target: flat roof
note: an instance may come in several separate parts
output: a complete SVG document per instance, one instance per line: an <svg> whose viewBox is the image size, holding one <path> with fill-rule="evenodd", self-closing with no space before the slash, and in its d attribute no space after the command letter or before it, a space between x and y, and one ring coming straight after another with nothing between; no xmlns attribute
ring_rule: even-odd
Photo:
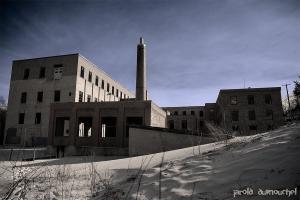
<svg viewBox="0 0 300 200"><path fill-rule="evenodd" d="M281 87L267 87L263 88L248 88L232 89L221 89L219 93L235 92L241 92L256 91L264 91L277 90L281 90Z"/></svg>
<svg viewBox="0 0 300 200"><path fill-rule="evenodd" d="M76 55L79 56L81 55L78 53L72 53L70 54L66 54L60 55L48 56L40 57L25 59L13 60L13 62L26 61L30 60L43 59L57 57L72 56Z"/></svg>

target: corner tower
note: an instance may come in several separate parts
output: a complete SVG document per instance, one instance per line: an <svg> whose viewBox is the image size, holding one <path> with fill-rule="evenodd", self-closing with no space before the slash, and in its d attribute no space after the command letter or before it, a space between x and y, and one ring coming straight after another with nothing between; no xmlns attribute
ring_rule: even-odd
<svg viewBox="0 0 300 200"><path fill-rule="evenodd" d="M136 81L136 100L147 100L146 73L146 46L144 42L144 40L141 36L140 41L140 42L137 46L137 62Z"/></svg>

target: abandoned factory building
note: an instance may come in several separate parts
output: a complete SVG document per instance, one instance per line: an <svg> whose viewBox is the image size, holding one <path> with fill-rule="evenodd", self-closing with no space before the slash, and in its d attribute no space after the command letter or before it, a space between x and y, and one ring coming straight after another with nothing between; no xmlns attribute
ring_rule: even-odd
<svg viewBox="0 0 300 200"><path fill-rule="evenodd" d="M136 88L135 95L112 78L97 66L79 54L73 54L13 61L10 85L5 136L4 144L15 144L27 146L47 145L66 149L70 152L76 152L76 148L84 146L105 147L129 147L130 127L139 125L142 135L142 127L147 128L156 127L159 131L184 134L209 136L216 128L225 132L246 135L260 132L279 127L283 122L283 117L280 87L268 88L253 88L221 90L215 103L207 103L203 106L167 107L161 108L148 98L146 66L146 45L142 37L137 47Z"/></svg>

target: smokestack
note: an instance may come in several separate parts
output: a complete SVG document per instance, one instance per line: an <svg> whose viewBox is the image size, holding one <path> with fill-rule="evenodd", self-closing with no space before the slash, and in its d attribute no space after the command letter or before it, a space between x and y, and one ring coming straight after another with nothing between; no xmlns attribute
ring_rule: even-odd
<svg viewBox="0 0 300 200"><path fill-rule="evenodd" d="M137 46L137 62L136 81L136 100L147 100L146 80L146 46L142 37L140 37L140 42Z"/></svg>

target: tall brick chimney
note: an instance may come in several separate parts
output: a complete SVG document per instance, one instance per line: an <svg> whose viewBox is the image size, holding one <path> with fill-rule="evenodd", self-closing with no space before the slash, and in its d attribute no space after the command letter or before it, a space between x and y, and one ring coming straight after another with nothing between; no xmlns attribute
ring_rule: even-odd
<svg viewBox="0 0 300 200"><path fill-rule="evenodd" d="M136 100L147 100L147 95L146 76L146 46L144 42L144 40L141 36L140 41L140 42L137 46L137 62L136 81Z"/></svg>

